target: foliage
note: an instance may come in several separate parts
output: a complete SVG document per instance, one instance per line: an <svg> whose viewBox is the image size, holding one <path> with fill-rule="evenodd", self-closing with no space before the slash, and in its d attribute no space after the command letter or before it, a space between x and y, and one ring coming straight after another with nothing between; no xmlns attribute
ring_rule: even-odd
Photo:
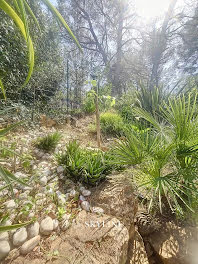
<svg viewBox="0 0 198 264"><path fill-rule="evenodd" d="M101 131L106 135L118 136L122 136L124 134L125 128L126 128L121 116L115 112L104 112L106 113L102 113L100 117Z"/></svg>
<svg viewBox="0 0 198 264"><path fill-rule="evenodd" d="M84 101L83 105L83 109L85 113L90 114L94 113L96 109L95 106L95 96L92 94L94 93L88 92Z"/></svg>
<svg viewBox="0 0 198 264"><path fill-rule="evenodd" d="M89 150L81 148L76 141L72 141L66 146L66 150L63 154L59 154L57 158L59 164L63 166L70 177L77 181L78 181L92 185L96 185L101 181L105 179L106 175L110 173L111 169L111 165L110 164L108 155L98 150Z"/></svg>
<svg viewBox="0 0 198 264"><path fill-rule="evenodd" d="M35 58L34 53L34 48L30 32L29 23L29 16L33 18L34 24L36 21L37 27L39 24L37 20L37 19L31 9L31 8L25 0L16 0L13 5L9 1L3 0L0 3L0 9L1 9L14 21L17 28L21 33L26 43L28 51L28 58L29 70L27 74L26 79L23 85L24 86L28 83L32 75L34 67L34 62ZM50 2L49 0L42 0L42 2L46 5L56 18L60 25L61 25L66 28L69 34L73 39L76 43L80 50L81 50L80 44L67 24L61 15L57 10ZM4 95L5 95L4 86L3 88L2 80L0 84L1 89Z"/></svg>
<svg viewBox="0 0 198 264"><path fill-rule="evenodd" d="M38 143L37 141L36 145L38 148L48 152L49 151L50 151L54 150L61 138L61 137L60 133L56 132L52 134L48 134L48 135L38 139Z"/></svg>
<svg viewBox="0 0 198 264"><path fill-rule="evenodd" d="M15 224L7 226L1 226L0 224L0 232L5 232L18 229L19 228L29 225L33 223L33 220L25 223L19 224Z"/></svg>
<svg viewBox="0 0 198 264"><path fill-rule="evenodd" d="M13 183L16 183L24 185L28 186L27 185L27 184L13 175L11 172L1 166L0 167L0 178L7 184L1 189L9 188L13 196L14 196L13 185ZM22 123L17 123L5 128L0 130L0 139L6 135L13 129L20 125ZM6 149L7 154L9 152L11 152L12 154L13 151L9 149ZM5 151L5 148L1 147L0 151L3 152Z"/></svg>
<svg viewBox="0 0 198 264"><path fill-rule="evenodd" d="M134 122L134 115L133 110L132 110L134 106L136 101L136 97L134 93L132 93L128 92L128 93L124 95L120 98L115 106L119 114L120 114L124 121L129 123Z"/></svg>
<svg viewBox="0 0 198 264"><path fill-rule="evenodd" d="M137 105L142 108L148 112L152 114L152 116L156 118L156 119L160 117L159 115L160 113L160 107L164 100L166 100L166 95L164 94L163 87L154 87L151 89L150 89L146 86L140 83L139 88L139 89L136 93L137 101Z"/></svg>
<svg viewBox="0 0 198 264"><path fill-rule="evenodd" d="M156 120L152 114L142 109L135 109L136 114L145 119L152 126L145 130L131 130L125 140L120 141L115 147L114 154L120 164L129 165L140 164L141 175L138 179L138 184L147 194L147 198L150 197L149 210L157 200L161 212L165 208L169 207L173 213L180 215L184 215L187 210L194 211L193 207L198 195L197 189L198 185L197 171L198 169L198 162L197 121L198 115L195 111L196 103L196 96L189 95L171 99L161 107L161 113L163 117L163 123L159 123L157 118Z"/></svg>

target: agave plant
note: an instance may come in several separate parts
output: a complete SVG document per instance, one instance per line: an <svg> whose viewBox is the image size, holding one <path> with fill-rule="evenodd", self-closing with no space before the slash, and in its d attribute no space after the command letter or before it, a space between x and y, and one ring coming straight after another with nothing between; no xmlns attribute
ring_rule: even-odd
<svg viewBox="0 0 198 264"><path fill-rule="evenodd" d="M34 48L33 43L31 37L29 33L29 24L28 15L30 15L39 29L40 30L39 24L36 18L36 17L32 11L26 0L15 0L11 2L12 1L6 0L1 0L0 3L0 9L2 9L15 23L17 27L20 31L26 43L28 51L29 63L29 70L25 81L23 85L24 86L28 83L32 75L34 67ZM78 47L82 52L81 46L68 25L56 8L51 4L49 0L41 0L42 3L44 3L56 18L60 25L61 25L67 30L69 34L75 42ZM4 86L2 80L0 80L0 87L4 96L5 99L6 95Z"/></svg>

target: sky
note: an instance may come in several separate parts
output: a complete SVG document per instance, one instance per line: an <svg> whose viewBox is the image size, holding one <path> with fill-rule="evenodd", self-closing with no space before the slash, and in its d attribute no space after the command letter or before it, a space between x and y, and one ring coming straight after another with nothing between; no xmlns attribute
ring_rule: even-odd
<svg viewBox="0 0 198 264"><path fill-rule="evenodd" d="M159 16L164 15L167 10L169 5L171 1L172 0L135 0L135 4L137 9L137 13L143 18L147 20L148 20L157 16Z"/></svg>
<svg viewBox="0 0 198 264"><path fill-rule="evenodd" d="M172 0L134 0L135 4L136 5L138 14L144 19L148 20L154 17L163 15L166 12L171 1ZM52 2L50 3L56 4L56 0L49 0Z"/></svg>

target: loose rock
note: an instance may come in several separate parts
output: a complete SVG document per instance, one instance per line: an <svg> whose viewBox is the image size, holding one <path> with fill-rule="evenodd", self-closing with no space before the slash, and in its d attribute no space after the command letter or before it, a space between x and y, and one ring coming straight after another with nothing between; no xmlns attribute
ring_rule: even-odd
<svg viewBox="0 0 198 264"><path fill-rule="evenodd" d="M8 232L0 232L0 241L8 241L9 240L9 236Z"/></svg>
<svg viewBox="0 0 198 264"><path fill-rule="evenodd" d="M36 222L34 223L29 226L28 226L27 230L28 234L28 238L32 238L39 235L39 230L40 226L38 222Z"/></svg>
<svg viewBox="0 0 198 264"><path fill-rule="evenodd" d="M23 227L21 228L14 233L13 238L13 245L16 246L20 246L26 241L27 237L27 232L25 227Z"/></svg>
<svg viewBox="0 0 198 264"><path fill-rule="evenodd" d="M81 204L82 209L86 211L90 211L90 205L88 201L83 201Z"/></svg>
<svg viewBox="0 0 198 264"><path fill-rule="evenodd" d="M58 166L60 167L57 167L57 173L60 174L64 172L64 168L62 166Z"/></svg>
<svg viewBox="0 0 198 264"><path fill-rule="evenodd" d="M29 240L25 242L22 246L20 250L20 253L24 255L28 253L34 249L39 243L40 239L40 238L39 234L38 236L36 236Z"/></svg>
<svg viewBox="0 0 198 264"><path fill-rule="evenodd" d="M93 213L102 214L104 213L104 210L102 208L98 207L93 207L92 210Z"/></svg>
<svg viewBox="0 0 198 264"><path fill-rule="evenodd" d="M4 258L9 254L10 250L10 246L8 242L9 241L0 241L0 260Z"/></svg>
<svg viewBox="0 0 198 264"><path fill-rule="evenodd" d="M54 219L53 222L53 230L56 230L57 229L59 225L59 221L56 219Z"/></svg>
<svg viewBox="0 0 198 264"><path fill-rule="evenodd" d="M86 197L91 195L91 191L85 189L83 190L82 191L82 195Z"/></svg>
<svg viewBox="0 0 198 264"><path fill-rule="evenodd" d="M14 200L11 200L4 203L4 204L6 207L6 209L13 209L17 207L17 206Z"/></svg>
<svg viewBox="0 0 198 264"><path fill-rule="evenodd" d="M44 177L40 178L40 183L43 187L44 186L47 184L47 177L46 176L42 176Z"/></svg>
<svg viewBox="0 0 198 264"><path fill-rule="evenodd" d="M41 234L45 235L49 235L53 230L53 222L52 218L48 216L49 217L47 217L41 221L40 228L40 230Z"/></svg>

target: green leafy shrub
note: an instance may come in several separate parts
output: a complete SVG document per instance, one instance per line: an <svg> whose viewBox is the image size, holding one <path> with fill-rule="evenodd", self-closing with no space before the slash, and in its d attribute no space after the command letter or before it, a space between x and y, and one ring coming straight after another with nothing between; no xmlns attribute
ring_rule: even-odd
<svg viewBox="0 0 198 264"><path fill-rule="evenodd" d="M163 122L159 122L160 120L154 117L152 113L140 108L135 110L136 114L145 120L152 126L145 130L131 130L124 140L120 141L115 147L114 152L115 158L120 164L127 165L133 165L138 164L140 171L137 181L137 185L145 192L150 201L148 207L149 209L158 203L160 210L169 208L174 213L180 216L184 216L188 212L195 213L194 208L197 208L198 189L198 142L197 138L198 134L198 115L195 110L196 108L196 96L189 95L187 96L180 96L177 98L173 98L161 108L161 117L163 117Z"/></svg>
<svg viewBox="0 0 198 264"><path fill-rule="evenodd" d="M121 116L118 114L114 112L104 112L106 113L102 113L100 117L101 131L106 135L118 136L122 136L124 134L126 127Z"/></svg>
<svg viewBox="0 0 198 264"><path fill-rule="evenodd" d="M136 95L133 93L127 93L120 98L115 107L118 112L121 116L125 122L130 123L135 121L134 115L133 112L133 108L135 104L136 100Z"/></svg>
<svg viewBox="0 0 198 264"><path fill-rule="evenodd" d="M96 185L101 181L105 179L106 175L110 173L112 168L107 154L101 151L91 150L80 148L79 144L75 141L71 141L66 147L65 153L57 155L58 163L64 167L68 175L76 181L83 182L92 185Z"/></svg>
<svg viewBox="0 0 198 264"><path fill-rule="evenodd" d="M95 96L93 92L91 91L89 92L88 92L84 101L83 106L83 111L88 114L92 114L94 113L96 109L95 104Z"/></svg>
<svg viewBox="0 0 198 264"><path fill-rule="evenodd" d="M50 151L54 150L61 138L61 137L60 133L56 132L52 134L48 134L48 135L38 139L38 143L37 141L36 145L38 148L48 152L49 151Z"/></svg>

